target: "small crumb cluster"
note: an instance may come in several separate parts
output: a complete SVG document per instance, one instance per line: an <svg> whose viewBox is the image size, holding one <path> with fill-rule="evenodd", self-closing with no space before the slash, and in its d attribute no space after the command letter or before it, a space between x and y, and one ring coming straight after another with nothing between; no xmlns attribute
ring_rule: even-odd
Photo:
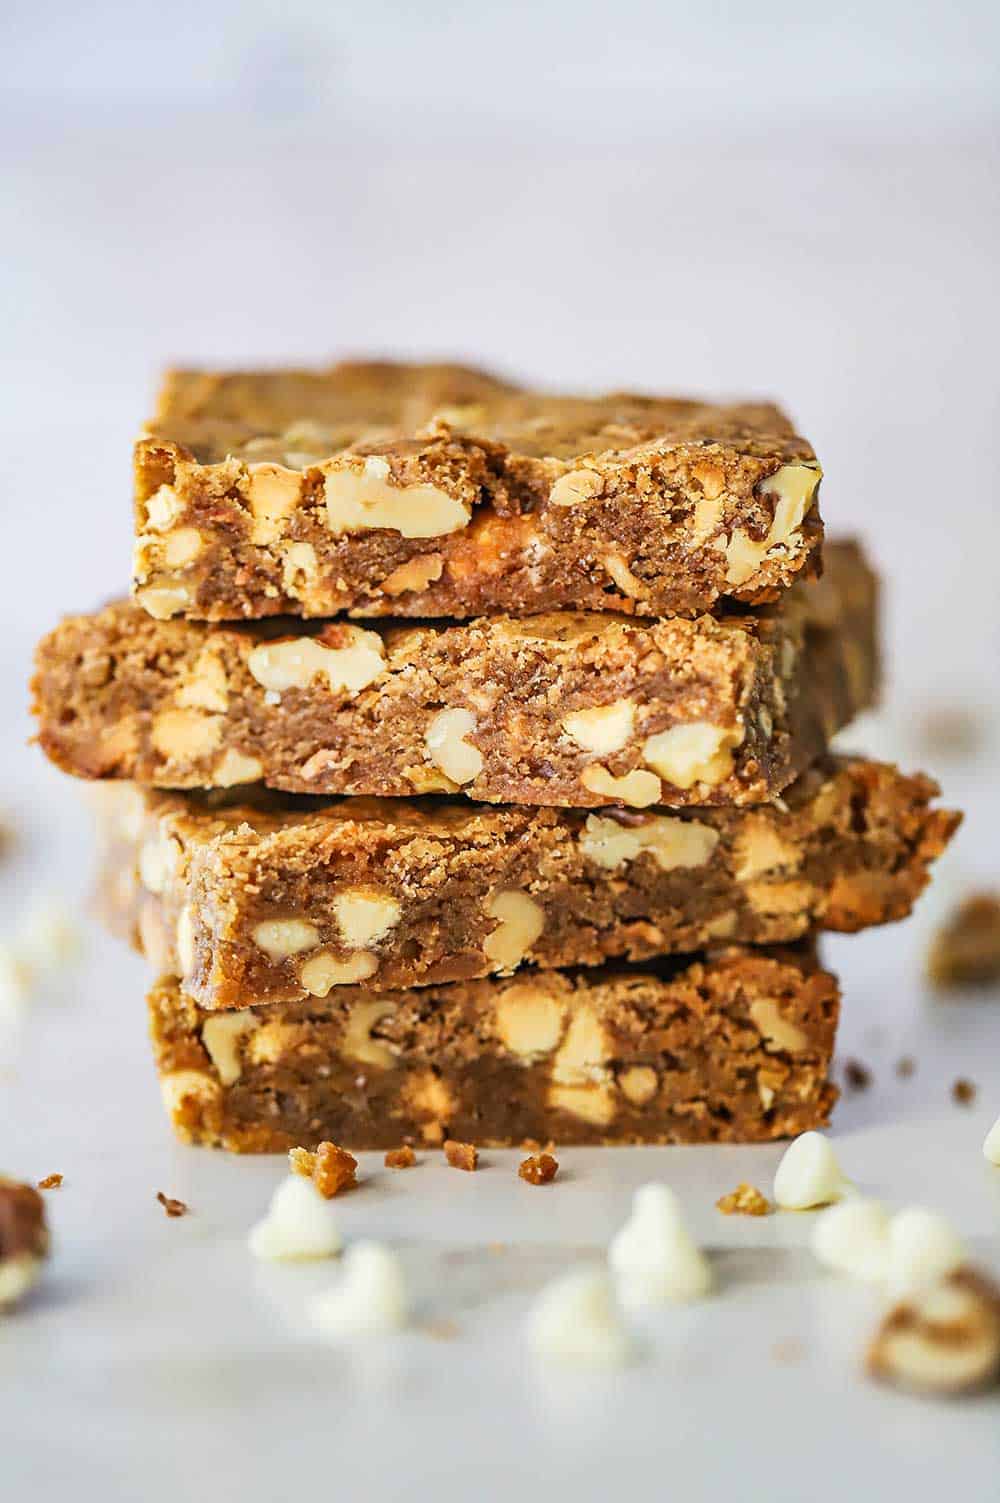
<svg viewBox="0 0 1000 1503"><path fill-rule="evenodd" d="M179 1199L167 1196L162 1190L156 1193L156 1199L163 1209L168 1218L177 1219L189 1213L189 1207L185 1202Z"/></svg>
<svg viewBox="0 0 1000 1503"><path fill-rule="evenodd" d="M717 1208L723 1215L745 1215L753 1217L767 1216L772 1210L771 1204L760 1190L746 1182L741 1182L735 1190L721 1197L716 1203Z"/></svg>
<svg viewBox="0 0 1000 1503"><path fill-rule="evenodd" d="M342 1191L356 1186L357 1159L347 1151L329 1141L320 1142L315 1152L299 1147L289 1150L289 1162L292 1172L311 1180L320 1194L326 1199L332 1198Z"/></svg>

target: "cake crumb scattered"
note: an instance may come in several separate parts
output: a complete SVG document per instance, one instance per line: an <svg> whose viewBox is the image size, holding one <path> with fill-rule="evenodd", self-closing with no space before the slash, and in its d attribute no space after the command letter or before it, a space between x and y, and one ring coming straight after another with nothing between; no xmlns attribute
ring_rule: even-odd
<svg viewBox="0 0 1000 1503"><path fill-rule="evenodd" d="M311 1180L324 1199L332 1198L342 1191L356 1186L357 1161L350 1153L329 1141L319 1143L315 1152L299 1147L292 1148L288 1154L291 1171Z"/></svg>
<svg viewBox="0 0 1000 1503"><path fill-rule="evenodd" d="M156 1194L157 1201L163 1208L168 1218L178 1218L188 1214L189 1206L182 1200L166 1196L164 1192L160 1191Z"/></svg>
<svg viewBox="0 0 1000 1503"><path fill-rule="evenodd" d="M954 1081L951 1092L952 1098L958 1105L970 1105L976 1100L977 1088L974 1082L961 1076Z"/></svg>
<svg viewBox="0 0 1000 1503"><path fill-rule="evenodd" d="M955 1395L977 1391L1000 1382L1000 1287L978 1270L963 1266L933 1284L926 1285L894 1305L881 1322L867 1353L867 1369L873 1377L912 1391L928 1394Z"/></svg>
<svg viewBox="0 0 1000 1503"><path fill-rule="evenodd" d="M871 1070L860 1061L854 1058L850 1058L844 1064L844 1078L846 1086L853 1091L863 1091L871 1086L873 1078Z"/></svg>
<svg viewBox="0 0 1000 1503"><path fill-rule="evenodd" d="M478 1166L478 1151L473 1144L460 1142L450 1139L445 1139L443 1149L447 1162L451 1167L469 1172L475 1171Z"/></svg>
<svg viewBox="0 0 1000 1503"><path fill-rule="evenodd" d="M47 1190L61 1187L64 1176L60 1173L51 1173L38 1182L38 1188L41 1190Z"/></svg>
<svg viewBox="0 0 1000 1503"><path fill-rule="evenodd" d="M908 1079L913 1077L916 1072L916 1061L911 1055L905 1055L900 1057L895 1066L895 1073L901 1079Z"/></svg>
<svg viewBox="0 0 1000 1503"><path fill-rule="evenodd" d="M407 1144L397 1149L388 1150L384 1157L384 1164L386 1168L403 1169L413 1167L416 1163L416 1158L413 1148Z"/></svg>
<svg viewBox="0 0 1000 1503"><path fill-rule="evenodd" d="M746 1182L741 1182L735 1190L721 1197L716 1203L717 1208L723 1215L733 1215L738 1214L758 1217L768 1215L772 1209L771 1204L758 1188Z"/></svg>
<svg viewBox="0 0 1000 1503"><path fill-rule="evenodd" d="M1000 894L992 890L970 894L951 915L937 933L928 955L927 968L930 981L939 988L946 989L970 985L989 985L1000 981Z"/></svg>
<svg viewBox="0 0 1000 1503"><path fill-rule="evenodd" d="M558 1169L558 1162L549 1152L543 1152L530 1155L520 1163L518 1172L520 1178L531 1184L537 1185L551 1182L556 1176Z"/></svg>

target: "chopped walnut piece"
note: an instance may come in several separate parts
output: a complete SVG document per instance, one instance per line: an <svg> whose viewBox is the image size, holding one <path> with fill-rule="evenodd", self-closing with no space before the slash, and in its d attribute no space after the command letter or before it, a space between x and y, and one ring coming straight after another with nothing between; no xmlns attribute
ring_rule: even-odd
<svg viewBox="0 0 1000 1503"><path fill-rule="evenodd" d="M49 1243L43 1198L34 1187L0 1177L0 1310L20 1299L37 1281L42 1261L48 1253Z"/></svg>
<svg viewBox="0 0 1000 1503"><path fill-rule="evenodd" d="M180 1218L189 1212L189 1206L182 1200L166 1196L164 1192L159 1191L155 1197L163 1208L168 1218Z"/></svg>
<svg viewBox="0 0 1000 1503"><path fill-rule="evenodd" d="M61 1186L63 1182L63 1175L60 1173L51 1173L38 1182L38 1189L45 1190L57 1188Z"/></svg>
<svg viewBox="0 0 1000 1503"><path fill-rule="evenodd" d="M292 1148L288 1154L291 1171L312 1180L318 1192L326 1199L334 1198L342 1189L355 1188L357 1161L350 1153L329 1141L325 1141L319 1144L315 1153L300 1147Z"/></svg>
<svg viewBox="0 0 1000 1503"><path fill-rule="evenodd" d="M934 985L944 989L969 985L988 985L1000 981L1000 895L996 892L973 893L961 903L938 932L932 944L927 961L929 978Z"/></svg>
<svg viewBox="0 0 1000 1503"><path fill-rule="evenodd" d="M384 1158L385 1167L397 1169L402 1169L413 1167L416 1162L416 1157L411 1145L404 1145L400 1148L387 1151Z"/></svg>
<svg viewBox="0 0 1000 1503"><path fill-rule="evenodd" d="M846 1061L844 1067L844 1077L845 1083L850 1090L859 1091L867 1089L872 1083L873 1078L871 1070L858 1060L851 1058Z"/></svg>
<svg viewBox="0 0 1000 1503"><path fill-rule="evenodd" d="M531 1184L537 1185L551 1182L556 1176L558 1169L558 1162L549 1152L543 1152L530 1155L520 1163L518 1172L520 1178Z"/></svg>
<svg viewBox="0 0 1000 1503"><path fill-rule="evenodd" d="M1000 1289L991 1279L974 1269L964 1267L895 1305L883 1320L867 1353L867 1369L873 1377L922 1393L959 1394L978 1390L1000 1381Z"/></svg>
<svg viewBox="0 0 1000 1503"><path fill-rule="evenodd" d="M965 1105L971 1105L975 1100L977 1093L977 1087L972 1081L961 1076L954 1081L951 1092L952 1098L956 1104Z"/></svg>
<svg viewBox="0 0 1000 1503"><path fill-rule="evenodd" d="M451 1167L470 1172L475 1171L478 1166L478 1151L473 1144L459 1142L451 1139L445 1139L443 1149L447 1162Z"/></svg>
<svg viewBox="0 0 1000 1503"><path fill-rule="evenodd" d="M723 1215L734 1215L738 1214L759 1217L769 1214L772 1209L770 1202L756 1187L742 1181L735 1190L721 1197L716 1203L717 1208Z"/></svg>

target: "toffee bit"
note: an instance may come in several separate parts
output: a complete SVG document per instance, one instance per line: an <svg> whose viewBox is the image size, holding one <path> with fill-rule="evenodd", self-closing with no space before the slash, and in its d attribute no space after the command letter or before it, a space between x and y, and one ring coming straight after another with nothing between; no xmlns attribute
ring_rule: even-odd
<svg viewBox="0 0 1000 1503"><path fill-rule="evenodd" d="M51 1173L38 1182L38 1188L41 1190L46 1190L58 1188L63 1184L63 1175L60 1173Z"/></svg>
<svg viewBox="0 0 1000 1503"><path fill-rule="evenodd" d="M443 1149L447 1162L451 1167L469 1172L475 1171L478 1166L478 1151L473 1144L446 1139L443 1145Z"/></svg>
<svg viewBox="0 0 1000 1503"><path fill-rule="evenodd" d="M723 1215L733 1215L738 1214L759 1217L769 1214L772 1208L769 1202L759 1189L745 1182L741 1182L735 1190L723 1196L716 1203L717 1208Z"/></svg>
<svg viewBox="0 0 1000 1503"><path fill-rule="evenodd" d="M384 1157L384 1164L386 1168L403 1169L413 1167L417 1161L413 1148L409 1145L404 1145L397 1149L388 1150Z"/></svg>
<svg viewBox="0 0 1000 1503"><path fill-rule="evenodd" d="M166 1196L164 1192L160 1191L156 1195L156 1199L163 1208L168 1218L179 1218L189 1213L189 1206L182 1200Z"/></svg>
<svg viewBox="0 0 1000 1503"><path fill-rule="evenodd" d="M520 1178L531 1184L536 1185L548 1183L555 1179L558 1169L558 1162L549 1152L542 1152L528 1157L520 1163L518 1172Z"/></svg>

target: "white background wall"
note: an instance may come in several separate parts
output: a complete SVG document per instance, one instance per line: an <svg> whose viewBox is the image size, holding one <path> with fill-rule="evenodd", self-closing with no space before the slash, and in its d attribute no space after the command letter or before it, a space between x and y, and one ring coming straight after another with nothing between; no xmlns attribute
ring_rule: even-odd
<svg viewBox="0 0 1000 1503"><path fill-rule="evenodd" d="M0 599L1 649L20 683L32 639L64 609L85 607L125 587L129 540L129 443L163 361L321 360L345 351L457 354L552 384L775 394L791 407L825 462L824 508L832 528L863 530L888 578L891 702L903 716L930 694L992 702L998 687L997 291L1000 7L981 0L827 6L781 0L753 5L654 3L365 4L101 3L18 3L3 8L2 201L3 403L0 407L0 500L10 572Z"/></svg>

